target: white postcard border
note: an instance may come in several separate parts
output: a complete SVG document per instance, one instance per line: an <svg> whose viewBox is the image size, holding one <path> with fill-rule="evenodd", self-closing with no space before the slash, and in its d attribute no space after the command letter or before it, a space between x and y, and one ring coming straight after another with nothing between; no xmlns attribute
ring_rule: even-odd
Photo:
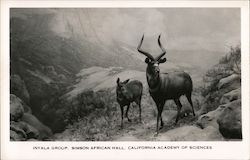
<svg viewBox="0 0 250 160"><path fill-rule="evenodd" d="M3 159L21 159L25 160L32 159L249 159L249 89L249 7L249 2L245 1L35 1L31 0L27 1L7 1L3 0L1 7L1 152ZM201 7L208 8L219 8L223 7L228 8L241 8L241 32L242 66L242 123L243 141L226 141L220 142L216 141L180 142L159 141L153 142L71 142L10 142L9 133L9 80L9 55L10 51L9 34L9 8L13 8L17 8L52 8L106 8L137 8L155 8L153 7L171 8L175 7L180 8L187 8L192 7L197 8ZM85 146L112 146L122 147L127 148L124 150L114 149L108 150L104 149L82 150L72 150L71 147L83 147ZM128 149L130 147L137 147L140 146L176 146L183 147L183 149L154 150L155 149ZM213 149L185 149L184 146L209 146ZM33 148L37 146L44 147L50 147L50 149L37 150ZM61 147L61 149L55 150L51 149L53 147ZM63 151L63 147L69 147Z"/></svg>

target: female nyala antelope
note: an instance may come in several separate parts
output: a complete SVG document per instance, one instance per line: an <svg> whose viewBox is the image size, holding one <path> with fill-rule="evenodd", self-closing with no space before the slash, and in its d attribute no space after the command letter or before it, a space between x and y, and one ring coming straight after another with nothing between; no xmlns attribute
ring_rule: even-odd
<svg viewBox="0 0 250 160"><path fill-rule="evenodd" d="M139 106L139 118L141 123L141 101L143 88L143 84L139 81L138 80L134 80L129 82L129 79L125 80L124 82L120 82L120 80L118 77L117 82L116 92L117 96L117 102L119 103L121 111L121 128L123 128L123 110L124 106L127 106L126 115L127 118L129 122L132 121L128 118L128 114L129 108L131 103L134 102Z"/></svg>
<svg viewBox="0 0 250 160"><path fill-rule="evenodd" d="M192 81L190 75L184 72L162 73L160 73L159 64L162 63L166 62L166 58L161 58L166 54L166 50L162 47L160 40L161 35L159 35L158 39L158 43L162 51L160 55L155 58L150 54L140 49L144 38L144 34L137 48L138 51L146 56L145 63L147 63L146 74L146 76L149 88L149 92L156 104L158 112L157 119L156 133L157 135L159 131L158 124L160 119L161 121L161 128L163 127L162 114L163 108L166 101L172 99L176 103L177 107L177 115L175 123L177 123L180 115L180 111L182 107L182 105L180 101L180 96L185 95L187 98L189 102L192 107L193 115L195 116L194 110L191 98L192 90L193 86Z"/></svg>

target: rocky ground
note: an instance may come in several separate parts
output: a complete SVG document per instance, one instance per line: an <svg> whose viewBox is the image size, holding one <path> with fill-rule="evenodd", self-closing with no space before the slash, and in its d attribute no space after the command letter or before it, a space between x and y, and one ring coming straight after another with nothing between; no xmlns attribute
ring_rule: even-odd
<svg viewBox="0 0 250 160"><path fill-rule="evenodd" d="M50 140L53 134L50 128L46 126L32 114L31 108L25 103L29 102L29 95L23 82L16 74L15 76L16 80L15 82L18 80L22 85L12 86L12 92L17 93L15 94L10 94L10 139L14 141L39 140ZM19 95L20 95L20 93L23 97L24 101L15 95Z"/></svg>

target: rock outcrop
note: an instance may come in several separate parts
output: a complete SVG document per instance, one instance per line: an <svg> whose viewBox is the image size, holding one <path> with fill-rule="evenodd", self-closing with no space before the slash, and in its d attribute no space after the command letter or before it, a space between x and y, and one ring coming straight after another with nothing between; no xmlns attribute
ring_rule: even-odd
<svg viewBox="0 0 250 160"><path fill-rule="evenodd" d="M221 133L225 138L236 139L242 139L242 130L241 111L241 100L236 100L226 105L225 109L222 112L218 118L217 123L218 121L219 129L219 130Z"/></svg>
<svg viewBox="0 0 250 160"><path fill-rule="evenodd" d="M217 120L222 112L225 108L225 107L226 106L223 105L219 106L216 110L212 111L209 112L200 116L197 121L196 124L202 128L203 129L209 126L213 126L213 127L218 129L218 125Z"/></svg>
<svg viewBox="0 0 250 160"><path fill-rule="evenodd" d="M10 96L10 119L13 121L19 121L23 115L24 113L24 109L22 103L22 102L19 98L12 94Z"/></svg>
<svg viewBox="0 0 250 160"><path fill-rule="evenodd" d="M24 101L27 104L31 103L30 102L30 96L28 91L24 82L20 77L21 76L14 74L16 75L11 75L10 79L11 85L11 93L14 94Z"/></svg>
<svg viewBox="0 0 250 160"><path fill-rule="evenodd" d="M50 138L52 136L52 132L51 129L46 126L41 122L33 115L28 113L24 113L24 114L21 120L24 122L25 122L30 125L37 129L39 131L39 135L38 139L42 140L46 140Z"/></svg>
<svg viewBox="0 0 250 160"><path fill-rule="evenodd" d="M52 131L46 126L41 122L33 115L30 113L32 112L29 106L24 103L20 98L13 94L11 94L10 97L10 120L11 118L10 125L10 139L14 141L25 141L31 139L45 140L50 138L52 135Z"/></svg>
<svg viewBox="0 0 250 160"><path fill-rule="evenodd" d="M221 99L220 100L220 104L225 104L231 102L235 100L241 99L241 88L237 88L237 89L231 91L223 95Z"/></svg>
<svg viewBox="0 0 250 160"><path fill-rule="evenodd" d="M223 137L230 139L241 139L242 137L242 132L241 113L241 100L236 100L229 103L222 105L219 106L216 110L208 112L207 114L201 115L198 119L196 123L199 126L203 129L208 127L211 126L219 130Z"/></svg>
<svg viewBox="0 0 250 160"><path fill-rule="evenodd" d="M24 134L22 133L16 132L18 131L10 130L10 140L13 141L25 141L26 139Z"/></svg>
<svg viewBox="0 0 250 160"><path fill-rule="evenodd" d="M201 108L198 113L199 117L196 124L203 129L211 126L217 129L221 133L224 138L229 139L242 139L242 134L241 111L241 79L240 75L236 74L232 74L224 78L220 79L217 85L217 89L213 92L208 94L207 99ZM211 109L215 109L212 112ZM210 113L209 111L210 108Z"/></svg>
<svg viewBox="0 0 250 160"><path fill-rule="evenodd" d="M233 74L229 76L221 79L218 84L218 86L217 84L219 90L222 92L226 93L233 90L238 89L241 85L241 78L240 76L236 74Z"/></svg>
<svg viewBox="0 0 250 160"><path fill-rule="evenodd" d="M37 139L39 135L39 133L37 129L24 122L20 121L21 122L17 122L11 121L10 127L11 131L13 131L20 135L20 137L18 138L13 138L13 140L25 140L30 139L32 138Z"/></svg>

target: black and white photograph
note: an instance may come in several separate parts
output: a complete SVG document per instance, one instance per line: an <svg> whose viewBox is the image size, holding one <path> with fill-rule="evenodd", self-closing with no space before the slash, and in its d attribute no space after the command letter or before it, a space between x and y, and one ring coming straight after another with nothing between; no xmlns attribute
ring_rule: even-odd
<svg viewBox="0 0 250 160"><path fill-rule="evenodd" d="M249 2L242 1L206 2L196 1L183 3L162 1L153 2L149 1L122 1L118 2L110 1L103 2L99 1L89 2L73 1L71 5L68 1L41 1L37 2L29 1L4 1L1 13L1 147L1 159L7 160L22 159L125 159L245 159L249 158L249 52Z"/></svg>
<svg viewBox="0 0 250 160"><path fill-rule="evenodd" d="M241 107L241 72L240 9L220 8L200 8L196 9L188 8L183 9L177 8L97 8L10 8L10 141L17 141L226 141L242 139Z"/></svg>

